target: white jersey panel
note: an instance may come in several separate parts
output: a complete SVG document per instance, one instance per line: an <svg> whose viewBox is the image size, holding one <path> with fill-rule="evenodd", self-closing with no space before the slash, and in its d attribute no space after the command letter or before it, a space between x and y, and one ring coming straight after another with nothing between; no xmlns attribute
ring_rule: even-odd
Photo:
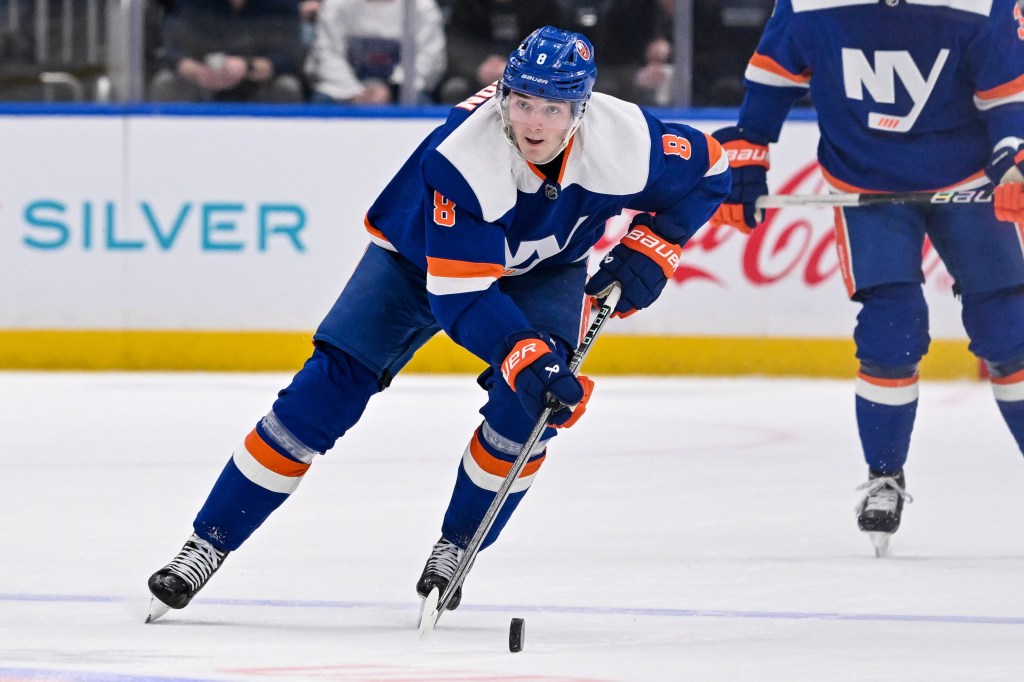
<svg viewBox="0 0 1024 682"><path fill-rule="evenodd" d="M494 222L514 207L517 197L515 179L509 169L522 165L525 169L525 161L512 147L503 133L499 114L496 107L495 98L486 101L438 146L436 150L452 164L472 190L480 205L483 219L488 222Z"/></svg>
<svg viewBox="0 0 1024 682"><path fill-rule="evenodd" d="M646 186L650 174L651 134L646 120L638 106L600 93L594 93L576 137L562 181L563 186L576 184L591 192L614 195L627 195L639 192Z"/></svg>

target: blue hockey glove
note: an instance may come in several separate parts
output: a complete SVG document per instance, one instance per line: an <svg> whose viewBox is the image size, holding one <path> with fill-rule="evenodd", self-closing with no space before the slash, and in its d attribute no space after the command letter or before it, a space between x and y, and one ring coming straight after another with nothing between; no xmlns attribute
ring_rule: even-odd
<svg viewBox="0 0 1024 682"><path fill-rule="evenodd" d="M1024 182L1024 141L1014 138L1008 138L997 144L985 172L991 182L995 185Z"/></svg>
<svg viewBox="0 0 1024 682"><path fill-rule="evenodd" d="M728 157L732 174L732 187L729 196L710 220L711 226L728 225L748 234L763 220L763 212L756 209L755 204L757 197L768 194L766 178L769 167L768 140L754 133L732 126L715 131L712 136L721 143Z"/></svg>
<svg viewBox="0 0 1024 682"><path fill-rule="evenodd" d="M501 374L518 397L526 412L534 419L538 419L546 406L549 395L561 404L553 413L548 423L557 427L568 427L575 423L585 410L593 385L589 378L583 376L577 377L570 371L569 362L563 355L555 352L556 344L552 337L541 332L527 332L509 336L499 353Z"/></svg>
<svg viewBox="0 0 1024 682"><path fill-rule="evenodd" d="M997 144L985 173L995 186L993 206L996 218L1001 221L1017 223L1024 223L1024 142L1017 138L1008 138Z"/></svg>
<svg viewBox="0 0 1024 682"><path fill-rule="evenodd" d="M588 295L599 297L617 280L621 285L622 293L614 312L613 317L626 317L652 304L659 296L679 263L682 247L660 237L653 229L653 217L647 213L638 213L633 219L630 230L604 258L597 272L590 278L585 290Z"/></svg>

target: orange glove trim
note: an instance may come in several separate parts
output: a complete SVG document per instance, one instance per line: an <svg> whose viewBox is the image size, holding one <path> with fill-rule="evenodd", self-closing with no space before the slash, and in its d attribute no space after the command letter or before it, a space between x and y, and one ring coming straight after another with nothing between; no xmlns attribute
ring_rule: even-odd
<svg viewBox="0 0 1024 682"><path fill-rule="evenodd" d="M681 258L682 247L663 239L649 230L643 225L636 225L629 233L622 238L621 243L629 248L642 253L660 265L666 277L671 278Z"/></svg>
<svg viewBox="0 0 1024 682"><path fill-rule="evenodd" d="M743 140L734 140L723 144L730 166L734 168L748 166L763 166L767 171L770 167L769 149L767 145L759 145Z"/></svg>
<svg viewBox="0 0 1024 682"><path fill-rule="evenodd" d="M591 396L594 386L594 382L588 376L580 375L577 378L582 386L584 393L583 397L577 405L573 407L571 416L565 423L558 425L554 425L554 428L558 429L571 427L582 417L586 410L587 404Z"/></svg>
<svg viewBox="0 0 1024 682"><path fill-rule="evenodd" d="M501 365L501 373L505 380L515 393L515 381L519 372L543 355L552 351L543 340L535 338L529 338L519 341L506 357Z"/></svg>
<svg viewBox="0 0 1024 682"><path fill-rule="evenodd" d="M744 222L743 208L743 204L727 204L723 203L709 221L709 224L715 227L724 225L736 229L745 234L752 234L752 229Z"/></svg>
<svg viewBox="0 0 1024 682"><path fill-rule="evenodd" d="M996 187L994 194L994 210L996 218L1001 221L1017 223L1024 222L1024 183L1007 183Z"/></svg>

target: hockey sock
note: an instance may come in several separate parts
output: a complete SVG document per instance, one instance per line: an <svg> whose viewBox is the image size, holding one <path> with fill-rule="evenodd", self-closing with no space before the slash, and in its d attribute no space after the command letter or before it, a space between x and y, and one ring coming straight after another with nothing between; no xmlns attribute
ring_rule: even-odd
<svg viewBox="0 0 1024 682"><path fill-rule="evenodd" d="M1024 360L1008 363L989 363L993 393L1001 413L1020 449L1024 454Z"/></svg>
<svg viewBox="0 0 1024 682"><path fill-rule="evenodd" d="M224 468L194 522L195 533L222 550L235 551L294 491L309 467L316 452L300 445L290 450L279 442L289 440L288 433L271 411L256 427L236 450Z"/></svg>
<svg viewBox="0 0 1024 682"><path fill-rule="evenodd" d="M445 538L463 549L468 545L522 447L522 443L513 442L494 431L485 420L474 433L460 463L455 486L442 526L442 532ZM535 446L530 458L511 489L511 493L503 505L481 547L486 548L495 541L530 486L545 457L546 441L541 441Z"/></svg>
<svg viewBox="0 0 1024 682"><path fill-rule="evenodd" d="M883 378L865 373L863 365L856 382L856 412L859 433L866 463L873 472L880 474L895 474L902 469L906 461L918 403L918 376L915 368L912 375L895 378Z"/></svg>

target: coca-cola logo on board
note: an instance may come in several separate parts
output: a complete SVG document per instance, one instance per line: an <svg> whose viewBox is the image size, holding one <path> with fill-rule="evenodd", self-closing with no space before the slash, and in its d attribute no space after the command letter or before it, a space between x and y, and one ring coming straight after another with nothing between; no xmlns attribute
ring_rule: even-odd
<svg viewBox="0 0 1024 682"><path fill-rule="evenodd" d="M738 251L740 276L750 286L763 287L790 281L811 288L841 277L836 245L835 221L833 210L808 207L767 210L763 223L748 236L730 227L703 226L683 248L681 261L673 277L674 283L680 286L692 281L704 281L726 288L736 277L730 266L711 256ZM776 193L785 194L819 194L828 192L817 162L810 162L782 182ZM927 237L923 249L923 271L929 283L939 288L949 289L953 283ZM595 247L596 254L602 254L616 244L626 233L634 211L626 211L608 221L605 234Z"/></svg>

